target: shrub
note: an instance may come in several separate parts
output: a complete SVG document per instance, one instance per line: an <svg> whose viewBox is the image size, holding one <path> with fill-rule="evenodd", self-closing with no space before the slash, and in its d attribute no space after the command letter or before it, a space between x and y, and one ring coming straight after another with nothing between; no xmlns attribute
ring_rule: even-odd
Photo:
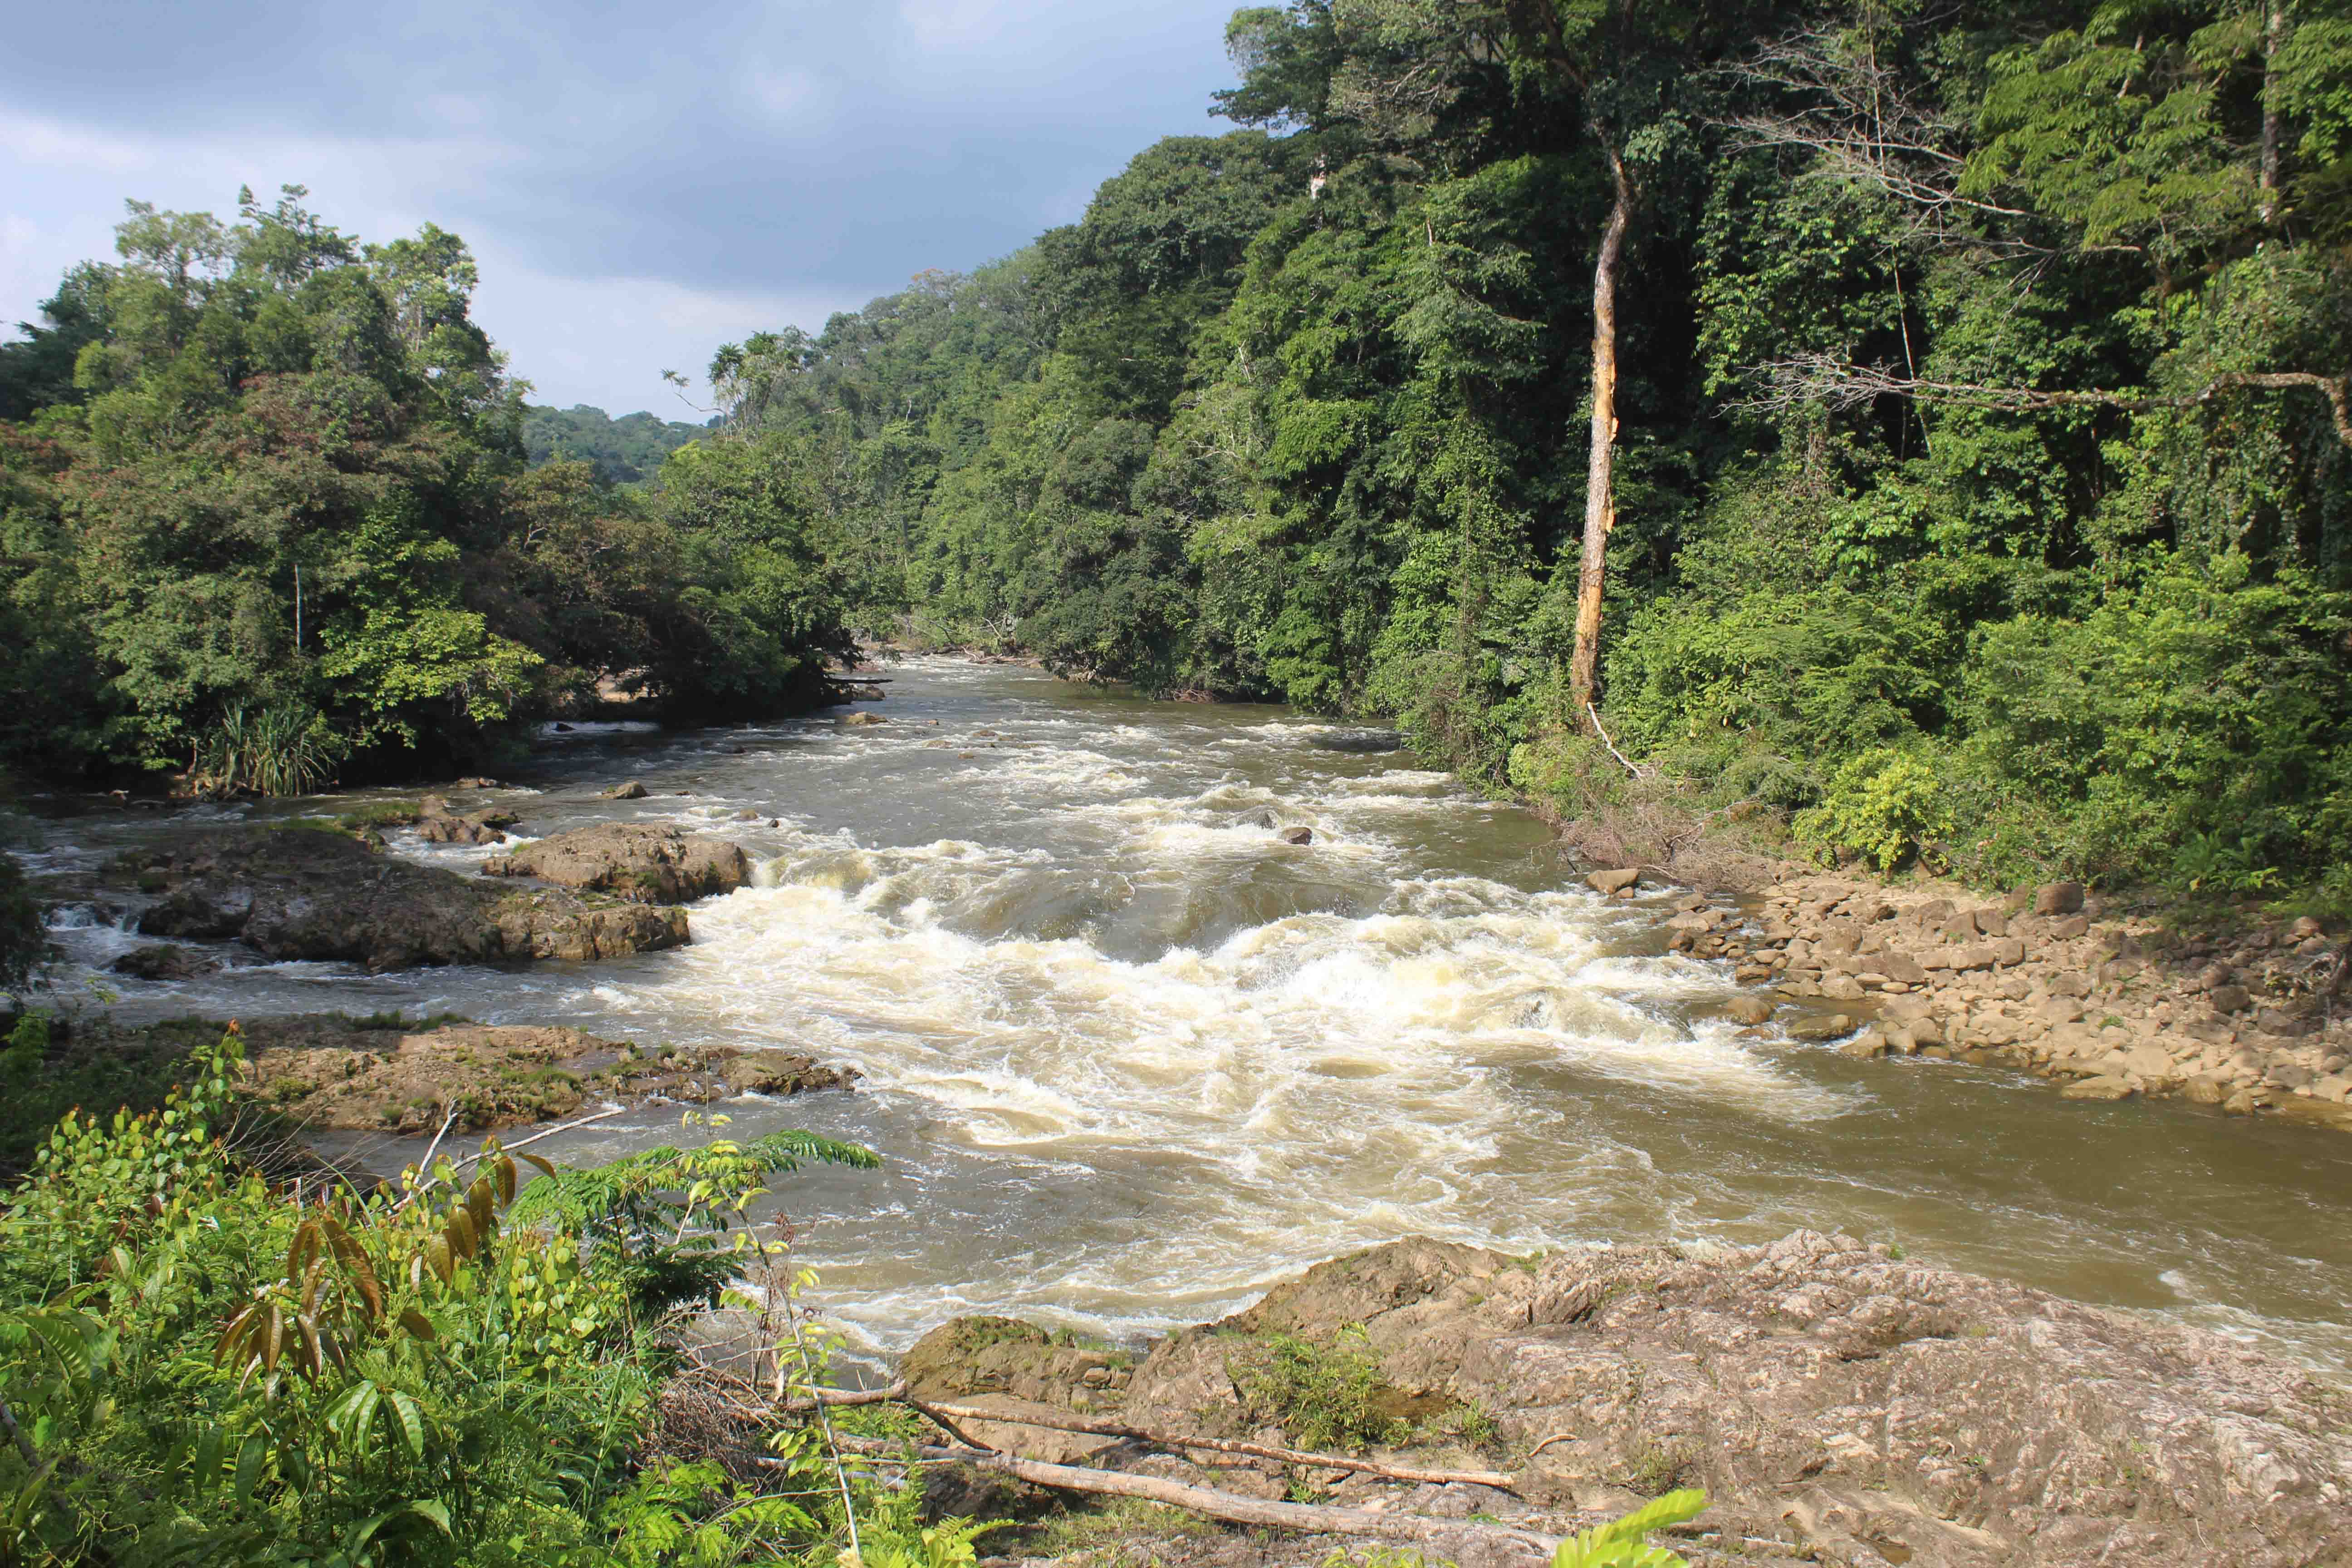
<svg viewBox="0 0 2352 1568"><path fill-rule="evenodd" d="M1855 854L1885 873L1952 829L1952 818L1935 769L1917 752L1878 746L1852 758L1836 771L1821 804L1797 815L1792 826L1799 840L1828 854Z"/></svg>

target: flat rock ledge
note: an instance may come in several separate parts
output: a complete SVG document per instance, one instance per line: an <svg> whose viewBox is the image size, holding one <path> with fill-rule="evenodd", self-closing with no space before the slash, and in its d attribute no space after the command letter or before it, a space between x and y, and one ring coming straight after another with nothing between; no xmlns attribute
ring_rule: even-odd
<svg viewBox="0 0 2352 1568"><path fill-rule="evenodd" d="M2157 920L2104 909L2077 884L2058 882L1996 902L1945 884L1900 889L1843 876L1792 874L1740 902L1681 893L1665 920L1669 949L1730 963L1737 981L1754 987L1732 1009L1740 1023L1759 1026L1787 1004L1787 1031L1796 1039L1837 1040L1850 1056L1954 1058L2017 1068L2051 1078L2076 1101L2179 1097L2228 1111L2352 1131L2352 994L2329 997L2347 939L2309 917L2224 935L2185 936ZM1606 898L1640 898L1637 870L1596 871L1587 880Z"/></svg>
<svg viewBox="0 0 2352 1568"><path fill-rule="evenodd" d="M1434 1435L1376 1454L1412 1465L1499 1467L1518 1476L1517 1495L1466 1484L1413 1486L1360 1476L1327 1487L1323 1500L1561 1531L1578 1510L1615 1510L1677 1485L1705 1486L1715 1563L1745 1537L1740 1559L1940 1568L2174 1568L2189 1563L2273 1568L2352 1563L2352 1401L2342 1388L2214 1334L2080 1304L1996 1279L1921 1267L1849 1237L1801 1230L1764 1247L1692 1246L1569 1250L1533 1259L1424 1239L1403 1240L1318 1266L1234 1318L1171 1334L1135 1358L1004 1319L955 1319L911 1348L899 1369L917 1396L1092 1415L1159 1430L1265 1438L1235 1371L1274 1332L1325 1342L1360 1324L1397 1410L1481 1409L1494 1423L1483 1445ZM1297 1480L1266 1461L1205 1470L1006 1421L984 1434L1044 1458L1118 1464L1275 1498ZM1170 1567L1235 1561L1233 1531L1129 1542ZM1314 1563L1336 1543L1259 1539L1252 1563ZM1463 1568L1533 1561L1500 1546L1462 1557Z"/></svg>
<svg viewBox="0 0 2352 1568"><path fill-rule="evenodd" d="M590 962L685 945L690 940L685 911L551 889L509 889L383 855L343 833L292 827L211 833L123 858L110 876L160 898L138 921L142 934L200 941L238 941L271 959L354 961L374 971L428 965L552 959Z"/></svg>
<svg viewBox="0 0 2352 1568"><path fill-rule="evenodd" d="M664 825L604 823L555 834L485 862L483 871L488 876L528 878L569 889L598 892L641 903L673 903L726 893L747 884L751 877L747 854L734 843L690 835Z"/></svg>
<svg viewBox="0 0 2352 1568"><path fill-rule="evenodd" d="M601 1102L702 1104L748 1092L782 1095L852 1087L859 1074L790 1050L641 1048L570 1028L428 1022L388 1027L331 1015L254 1021L244 1026L249 1051L244 1079L247 1092L292 1120L317 1129L431 1131L448 1115L454 1131L464 1132L525 1124L570 1115Z"/></svg>

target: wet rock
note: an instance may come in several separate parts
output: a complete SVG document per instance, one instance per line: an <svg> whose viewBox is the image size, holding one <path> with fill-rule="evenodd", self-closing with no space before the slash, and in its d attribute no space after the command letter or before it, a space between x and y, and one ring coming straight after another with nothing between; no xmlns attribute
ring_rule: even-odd
<svg viewBox="0 0 2352 1568"><path fill-rule="evenodd" d="M461 816L444 813L420 816L415 827L419 836L425 842L464 845L485 845L504 843L507 835L483 817Z"/></svg>
<svg viewBox="0 0 2352 1568"><path fill-rule="evenodd" d="M614 786L604 792L600 798L620 801L634 801L646 798L648 793L644 784L633 780Z"/></svg>
<svg viewBox="0 0 2352 1568"><path fill-rule="evenodd" d="M202 940L226 940L240 935L251 915L252 889L242 886L201 884L173 887L164 899L142 913L136 928L142 934ZM155 879L143 875L138 879L142 887L150 885Z"/></svg>
<svg viewBox="0 0 2352 1568"><path fill-rule="evenodd" d="M719 1070L730 1092L787 1096L814 1090L851 1088L858 1075L855 1069L821 1065L813 1058L785 1051L770 1049L746 1052L726 1060Z"/></svg>
<svg viewBox="0 0 2352 1568"><path fill-rule="evenodd" d="M2044 916L2064 916L2079 912L2084 906L2084 890L2081 883L2063 880L2045 884L2037 889L2033 896L2032 910L2035 914Z"/></svg>
<svg viewBox="0 0 2352 1568"><path fill-rule="evenodd" d="M143 980L158 982L184 981L219 971L223 966L218 960L189 948L167 944L155 944L139 947L117 958L109 967L111 972Z"/></svg>
<svg viewBox="0 0 2352 1568"><path fill-rule="evenodd" d="M1637 886L1641 873L1637 868L1594 870L1584 878L1590 887L1605 895L1612 895Z"/></svg>
<svg viewBox="0 0 2352 1568"><path fill-rule="evenodd" d="M1301 846L1312 843L1314 836L1310 828L1301 826L1282 829L1277 836L1281 841L1289 845Z"/></svg>
<svg viewBox="0 0 2352 1568"><path fill-rule="evenodd" d="M2112 1075L2102 1075L2070 1084L2061 1090L2062 1097L2072 1100L2115 1101L2133 1098L2138 1091L2126 1077Z"/></svg>
<svg viewBox="0 0 2352 1568"><path fill-rule="evenodd" d="M455 780L450 787L457 789L485 790L499 787L497 780L484 776L469 776Z"/></svg>
<svg viewBox="0 0 2352 1568"><path fill-rule="evenodd" d="M141 929L152 934L236 938L274 959L346 960L378 970L425 965L557 958L583 962L682 945L688 940L684 912L599 902L551 889L525 892L487 887L478 879L382 855L341 833L259 829L194 835L168 849L125 857L109 874L166 893L142 919Z"/></svg>
<svg viewBox="0 0 2352 1568"><path fill-rule="evenodd" d="M1772 1005L1760 997L1750 994L1742 994L1733 997L1726 1005L1725 1010L1727 1015L1744 1026L1760 1026L1769 1021L1775 1011Z"/></svg>
<svg viewBox="0 0 2352 1568"><path fill-rule="evenodd" d="M1842 1012L1806 1018L1790 1026L1786 1031L1791 1039L1811 1042L1824 1042L1841 1039L1853 1031L1855 1026L1853 1018Z"/></svg>
<svg viewBox="0 0 2352 1568"><path fill-rule="evenodd" d="M1874 1029L1865 1031L1841 1044L1838 1048L1841 1054L1863 1059L1874 1059L1887 1055L1891 1048L1891 1043L1884 1034Z"/></svg>
<svg viewBox="0 0 2352 1568"><path fill-rule="evenodd" d="M1318 749L1357 754L1370 754L1391 752L1403 749L1405 738L1401 732L1393 731L1353 731L1320 735L1311 738L1308 743Z"/></svg>
<svg viewBox="0 0 2352 1568"><path fill-rule="evenodd" d="M751 872L748 858L739 846L716 839L689 837L675 827L656 824L606 823L554 835L484 863L483 872L491 877L526 877L564 887L603 892L635 902L663 904L729 892L748 883Z"/></svg>
<svg viewBox="0 0 2352 1568"><path fill-rule="evenodd" d="M2184 1097L2193 1103L2217 1106L2222 1104L2232 1091L2231 1079L2226 1075L2216 1071L2193 1075L2187 1079L2183 1090Z"/></svg>
<svg viewBox="0 0 2352 1568"><path fill-rule="evenodd" d="M733 819L738 821L755 822L761 820L761 813L747 808L741 808L733 813Z"/></svg>
<svg viewBox="0 0 2352 1568"><path fill-rule="evenodd" d="M884 724L889 721L885 716L866 711L856 711L845 716L840 722L846 727L866 727Z"/></svg>

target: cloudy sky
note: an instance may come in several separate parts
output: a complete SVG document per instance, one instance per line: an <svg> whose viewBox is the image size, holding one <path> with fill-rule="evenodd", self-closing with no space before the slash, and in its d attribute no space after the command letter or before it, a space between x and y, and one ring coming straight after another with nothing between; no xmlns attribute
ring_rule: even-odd
<svg viewBox="0 0 2352 1568"><path fill-rule="evenodd" d="M445 0L376 7L302 0L53 0L16 10L0 61L0 324L29 318L72 260L108 254L125 196L231 216L240 184L269 197L282 183L308 184L313 208L360 238L383 239L435 220L468 239L483 266L477 313L544 402L685 414L657 381L664 367L698 371L718 342L792 321L812 329L930 267L964 270L1079 215L1093 187L1155 137L1228 130L1205 115L1209 92L1232 79L1221 37L1234 0L790 0L464 4Z"/></svg>

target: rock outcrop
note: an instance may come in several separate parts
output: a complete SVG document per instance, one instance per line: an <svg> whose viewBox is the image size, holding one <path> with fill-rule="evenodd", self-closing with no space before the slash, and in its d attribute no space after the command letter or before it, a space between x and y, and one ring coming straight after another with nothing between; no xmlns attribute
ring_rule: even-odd
<svg viewBox="0 0 2352 1568"><path fill-rule="evenodd" d="M1801 1230L1765 1247L1659 1247L1566 1251L1534 1260L1429 1240L1402 1241L1319 1266L1234 1318L1161 1339L1139 1363L1003 1320L957 1320L914 1346L900 1369L917 1394L998 1400L1014 1439L1023 1406L1104 1413L1130 1425L1215 1436L1254 1420L1233 1369L1256 1339L1275 1331L1324 1345L1360 1328L1401 1408L1475 1407L1493 1418L1487 1463L1508 1458L1517 1495L1458 1485L1412 1492L1360 1476L1328 1489L1328 1501L1391 1503L1457 1517L1474 1511L1557 1532L1575 1510L1616 1510L1679 1484L1708 1489L1707 1528L1824 1563L1946 1568L2074 1564L2163 1568L2191 1563L2264 1567L2345 1563L2352 1529L2352 1398L2310 1373L2210 1333L2078 1304L2001 1281L1906 1264L1886 1248Z"/></svg>
<svg viewBox="0 0 2352 1568"><path fill-rule="evenodd" d="M783 1051L695 1051L667 1047L648 1051L565 1027L488 1026L442 1020L378 1028L373 1022L330 1015L257 1020L244 1026L249 1052L244 1079L249 1093L297 1121L316 1128L428 1131L452 1113L457 1131L490 1129L568 1115L596 1100L706 1103L753 1089L774 1095L852 1087L857 1073Z"/></svg>
<svg viewBox="0 0 2352 1568"><path fill-rule="evenodd" d="M691 835L665 825L606 823L556 834L486 862L483 870L488 876L528 878L572 889L601 892L636 902L670 903L724 893L747 884L751 874L748 858L739 845Z"/></svg>
<svg viewBox="0 0 2352 1568"><path fill-rule="evenodd" d="M238 940L272 959L344 960L382 970L425 965L551 959L588 962L684 945L689 938L684 911L546 889L499 889L451 872L384 856L342 833L288 829L211 833L124 858L113 873L163 897L142 915L138 929L149 935L201 940Z"/></svg>
<svg viewBox="0 0 2352 1568"><path fill-rule="evenodd" d="M1948 887L1896 888L1830 875L1797 875L1765 887L1759 899L1739 905L1685 893L1667 921L1670 949L1734 964L1734 976L1822 1017L1844 1016L1836 1035L1863 1031L1841 1047L1855 1057L1918 1056L2002 1063L2083 1087L2069 1097L2084 1101L2179 1095L2231 1110L2352 1130L2352 1017L2327 995L2344 944L2309 917L2273 928L2191 936L2151 920L2105 914L2073 882L2057 882L1993 903Z"/></svg>

